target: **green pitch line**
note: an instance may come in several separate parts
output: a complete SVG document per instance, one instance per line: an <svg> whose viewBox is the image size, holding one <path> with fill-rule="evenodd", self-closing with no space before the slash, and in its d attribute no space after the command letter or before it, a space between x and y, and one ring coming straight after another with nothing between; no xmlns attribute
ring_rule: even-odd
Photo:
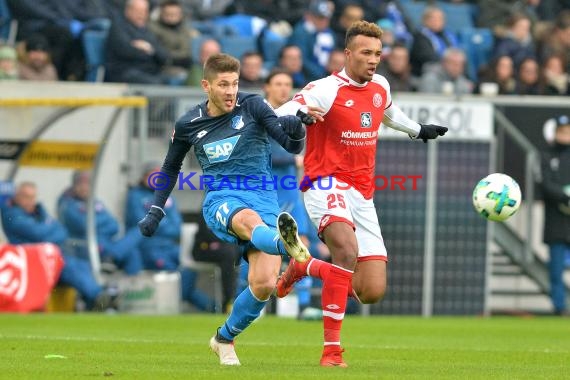
<svg viewBox="0 0 570 380"><path fill-rule="evenodd" d="M322 326L320 322L308 322L265 316L235 341L242 367L219 367L216 356L208 350L208 340L224 317L211 315L149 316L78 314L46 314L18 315L2 314L0 318L0 379L209 379L247 380L252 379L343 379L568 379L570 375L570 320L562 318L529 318L496 317L491 319L446 317L426 319L415 317L346 317L342 340L349 369L318 367L322 341Z"/></svg>

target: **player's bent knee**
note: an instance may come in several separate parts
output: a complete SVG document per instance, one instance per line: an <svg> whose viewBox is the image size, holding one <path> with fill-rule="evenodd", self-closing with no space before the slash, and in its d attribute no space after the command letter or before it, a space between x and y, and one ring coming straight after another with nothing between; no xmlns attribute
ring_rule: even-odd
<svg viewBox="0 0 570 380"><path fill-rule="evenodd" d="M371 304L375 303L379 301L384 297L385 293L385 287L378 287L380 288L371 289L367 289L357 293L357 295L361 303L366 304Z"/></svg>
<svg viewBox="0 0 570 380"><path fill-rule="evenodd" d="M254 296L261 300L265 300L269 298L274 291L276 282L276 278L272 281L258 281L250 283L250 287Z"/></svg>

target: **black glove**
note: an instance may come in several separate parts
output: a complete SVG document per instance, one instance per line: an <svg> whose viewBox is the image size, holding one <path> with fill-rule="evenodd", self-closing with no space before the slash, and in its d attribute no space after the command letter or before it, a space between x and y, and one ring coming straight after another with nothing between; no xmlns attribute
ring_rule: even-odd
<svg viewBox="0 0 570 380"><path fill-rule="evenodd" d="M299 140L305 137L305 131L302 123L300 118L296 116L290 115L278 117L278 121L285 132L291 139Z"/></svg>
<svg viewBox="0 0 570 380"><path fill-rule="evenodd" d="M416 139L422 139L426 144L428 139L434 139L439 136L443 136L448 130L449 128L431 124L420 124L421 128L419 133Z"/></svg>
<svg viewBox="0 0 570 380"><path fill-rule="evenodd" d="M158 227L161 220L165 215L165 212L160 207L152 205L147 215L143 219L138 222L139 229L143 235L148 237L152 236Z"/></svg>
<svg viewBox="0 0 570 380"><path fill-rule="evenodd" d="M306 125L310 125L316 122L315 118L304 112L299 109L296 114L296 116L300 118L302 123Z"/></svg>

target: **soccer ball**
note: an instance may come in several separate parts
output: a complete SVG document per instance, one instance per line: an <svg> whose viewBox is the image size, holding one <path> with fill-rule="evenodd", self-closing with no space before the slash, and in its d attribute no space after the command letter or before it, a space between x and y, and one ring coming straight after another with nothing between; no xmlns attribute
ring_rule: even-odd
<svg viewBox="0 0 570 380"><path fill-rule="evenodd" d="M480 180L475 187L473 193L473 204L476 211L485 218L492 221L502 222L509 218L519 209L521 202L521 191L517 182L508 175L500 173L493 173Z"/></svg>

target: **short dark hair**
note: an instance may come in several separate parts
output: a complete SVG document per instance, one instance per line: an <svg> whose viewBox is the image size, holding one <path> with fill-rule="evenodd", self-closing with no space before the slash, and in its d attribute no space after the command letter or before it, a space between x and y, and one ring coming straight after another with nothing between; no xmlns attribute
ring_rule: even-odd
<svg viewBox="0 0 570 380"><path fill-rule="evenodd" d="M241 62L242 62L246 59L252 57L260 57L263 61L263 55L256 51L251 50L244 52L242 56L241 57Z"/></svg>
<svg viewBox="0 0 570 380"><path fill-rule="evenodd" d="M293 78L290 72L282 68L276 68L272 69L266 78L264 82L265 84L269 84L274 77L278 75L283 74L289 76L293 81Z"/></svg>
<svg viewBox="0 0 570 380"><path fill-rule="evenodd" d="M377 24L361 20L353 23L346 32L345 45L346 48L354 38L359 35L381 39L383 32L381 28Z"/></svg>
<svg viewBox="0 0 570 380"><path fill-rule="evenodd" d="M570 27L570 10L563 10L563 11L559 13L555 20L555 27L560 30L562 30L566 29Z"/></svg>
<svg viewBox="0 0 570 380"><path fill-rule="evenodd" d="M240 62L234 57L228 54L218 53L219 54L214 54L207 59L204 65L204 70L203 77L210 82L220 73L225 73L229 72L234 73L240 73Z"/></svg>
<svg viewBox="0 0 570 380"><path fill-rule="evenodd" d="M283 58L285 50L292 48L295 48L300 49L297 45L293 44L285 44L287 45L283 46L279 52L278 59L280 60Z"/></svg>
<svg viewBox="0 0 570 380"><path fill-rule="evenodd" d="M182 7L182 2L181 4L180 0L162 0L159 5L160 9L161 8L169 6L177 6Z"/></svg>

